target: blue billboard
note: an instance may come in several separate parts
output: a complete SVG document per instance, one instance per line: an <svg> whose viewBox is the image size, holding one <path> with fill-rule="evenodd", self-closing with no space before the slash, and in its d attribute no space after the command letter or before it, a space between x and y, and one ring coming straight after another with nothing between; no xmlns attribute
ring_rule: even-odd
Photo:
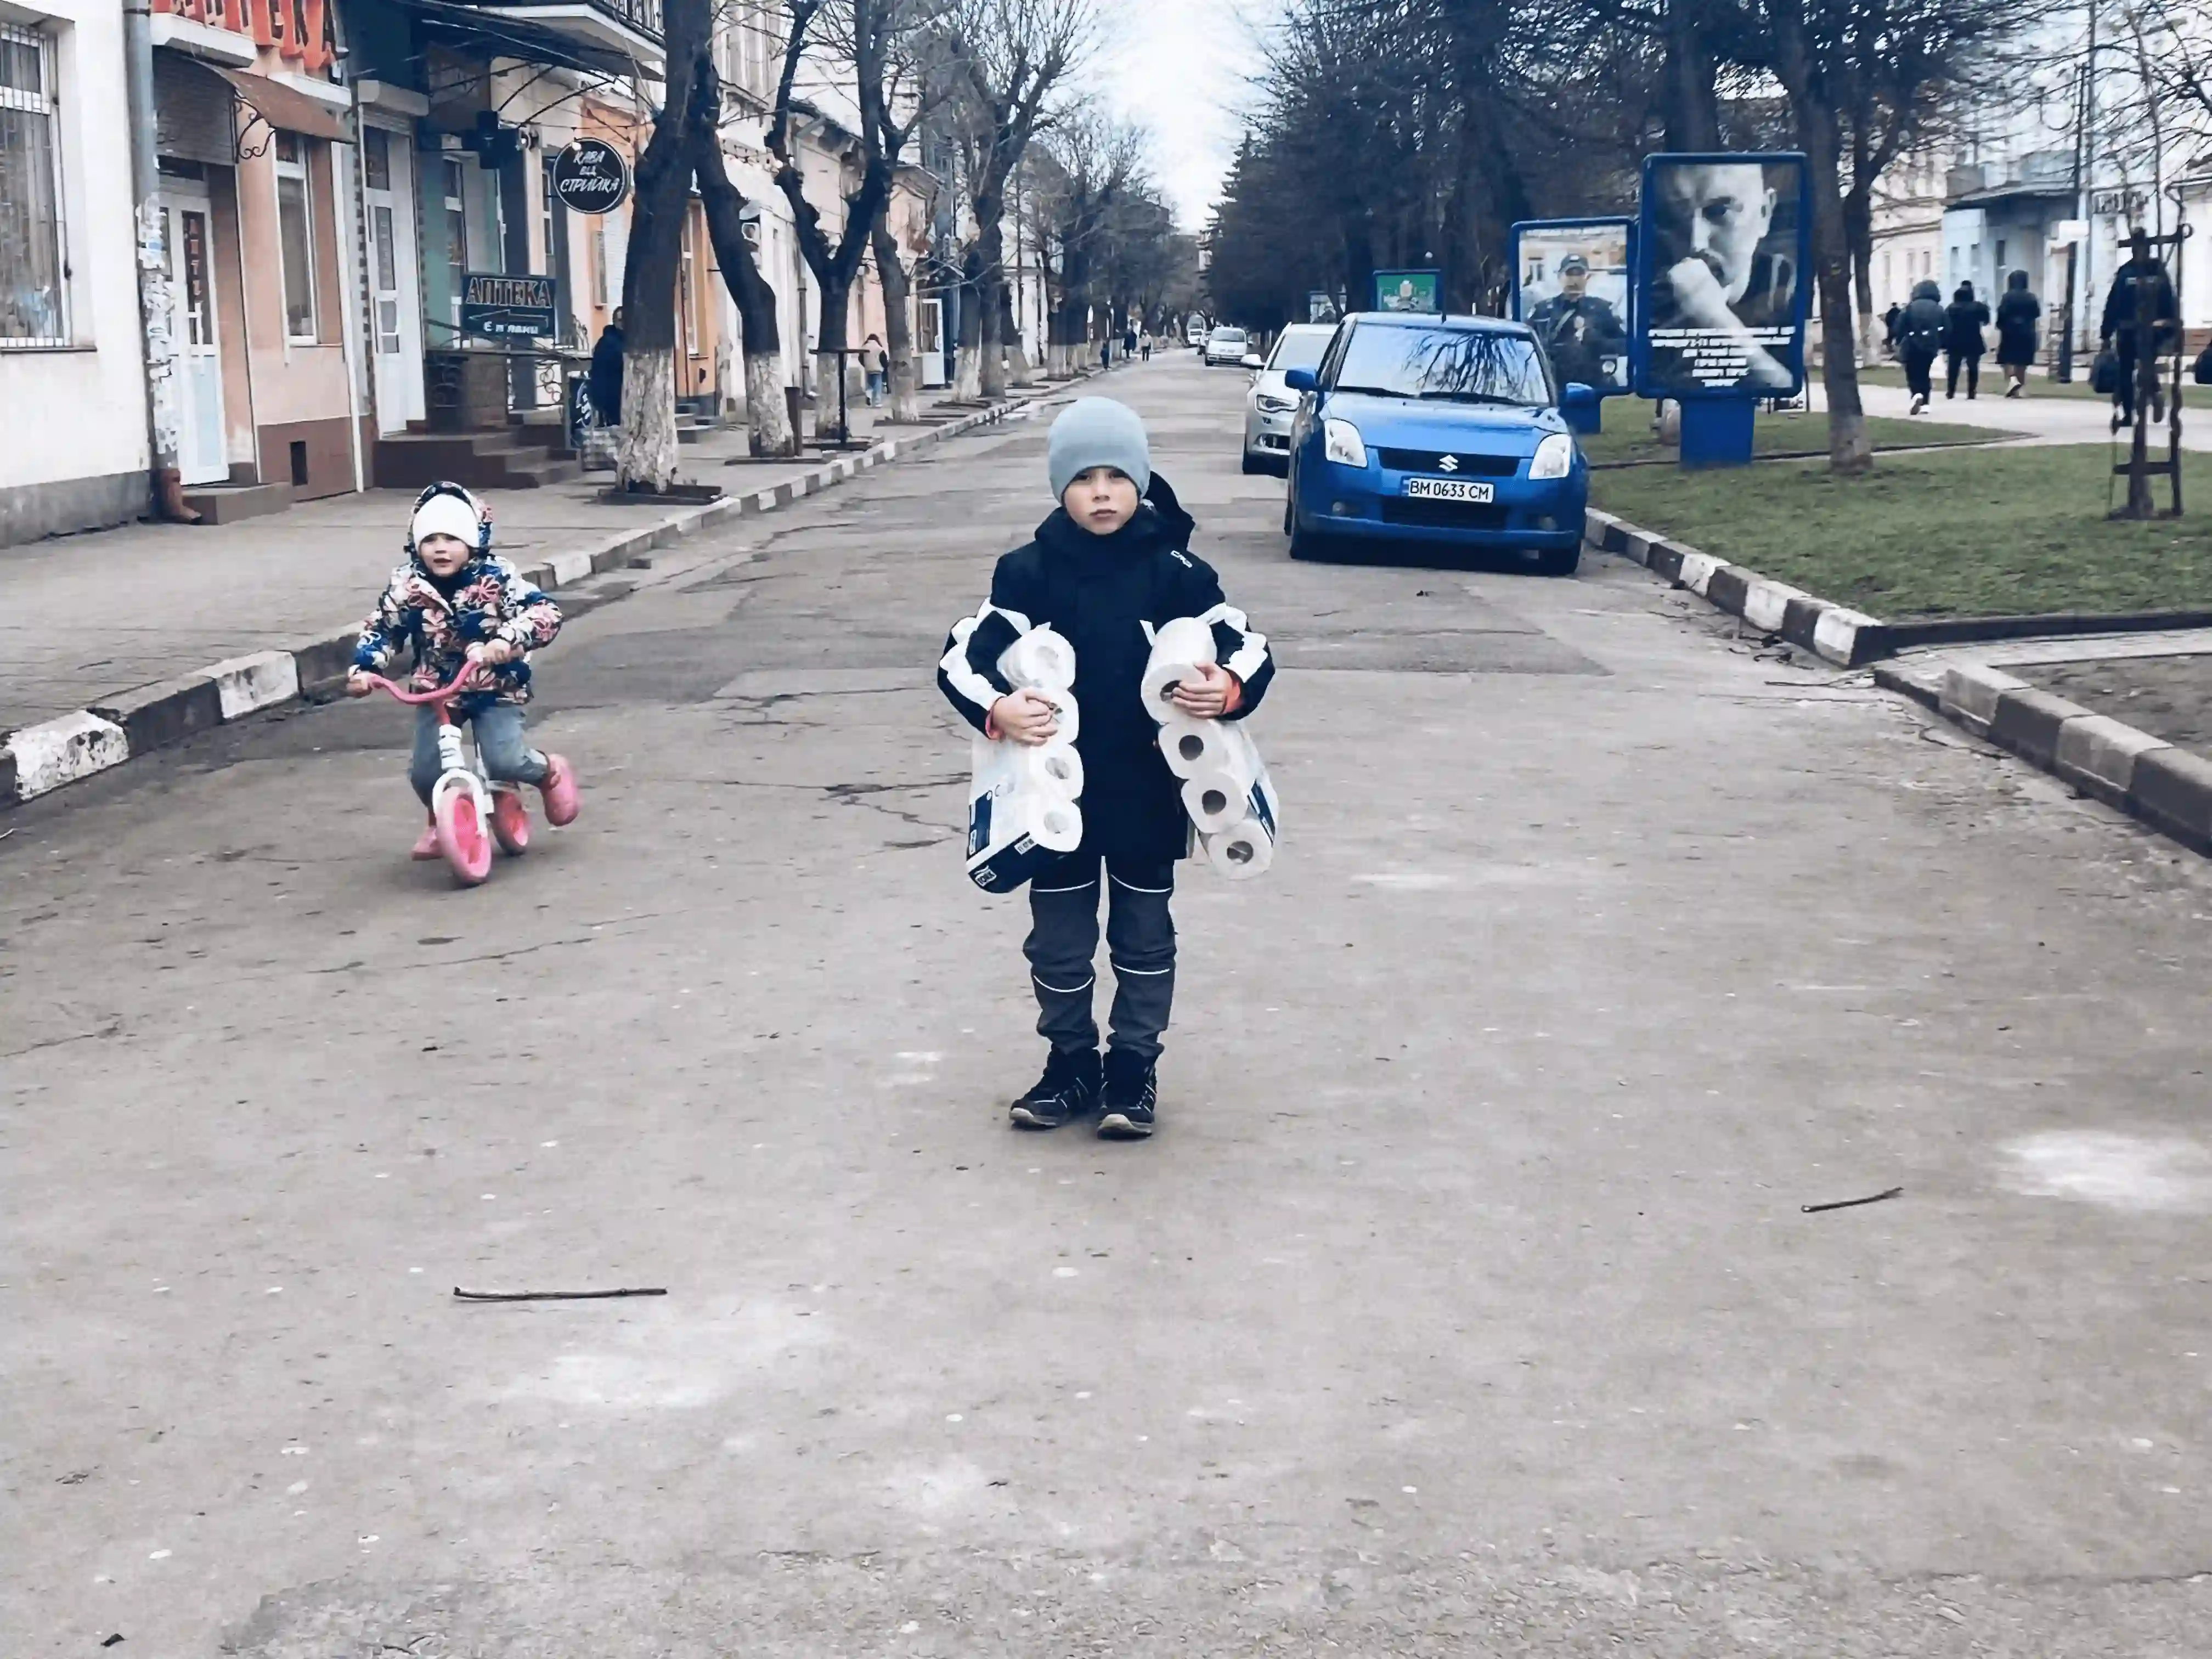
<svg viewBox="0 0 2212 1659"><path fill-rule="evenodd" d="M1511 228L1511 316L1528 324L1544 347L1560 385L1586 383L1604 397L1630 391L1629 345L1633 329L1635 224L1626 217L1517 222Z"/></svg>
<svg viewBox="0 0 2212 1659"><path fill-rule="evenodd" d="M1689 400L1790 396L1802 389L1811 277L1809 180L1804 156L1795 153L1654 155L1644 159L1631 357L1634 391L1647 398Z"/></svg>

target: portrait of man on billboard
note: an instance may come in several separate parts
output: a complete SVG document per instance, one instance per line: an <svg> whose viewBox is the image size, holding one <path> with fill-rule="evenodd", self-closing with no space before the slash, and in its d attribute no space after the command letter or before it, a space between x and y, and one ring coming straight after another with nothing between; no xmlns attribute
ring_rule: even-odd
<svg viewBox="0 0 2212 1659"><path fill-rule="evenodd" d="M1628 377L1628 235L1625 223L1548 226L1529 225L1515 227L1517 247L1516 314L1527 321L1548 355L1560 385L1580 382L1603 392L1626 391Z"/></svg>
<svg viewBox="0 0 2212 1659"><path fill-rule="evenodd" d="M1804 162L1796 156L1648 157L1644 171L1645 300L1650 353L1641 389L1656 397L1706 392L1787 393L1800 386L1803 356L1801 284L1805 276Z"/></svg>

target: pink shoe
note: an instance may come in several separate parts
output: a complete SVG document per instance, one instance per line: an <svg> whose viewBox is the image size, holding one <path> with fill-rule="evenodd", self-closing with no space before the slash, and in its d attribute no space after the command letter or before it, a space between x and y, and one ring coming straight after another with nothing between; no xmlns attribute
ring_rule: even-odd
<svg viewBox="0 0 2212 1659"><path fill-rule="evenodd" d="M427 826L410 852L410 858L416 861L433 861L442 856L438 842L435 823L434 818Z"/></svg>
<svg viewBox="0 0 2212 1659"><path fill-rule="evenodd" d="M549 752L547 776L539 786L549 823L557 826L571 823L580 812L579 786L574 769L563 757Z"/></svg>

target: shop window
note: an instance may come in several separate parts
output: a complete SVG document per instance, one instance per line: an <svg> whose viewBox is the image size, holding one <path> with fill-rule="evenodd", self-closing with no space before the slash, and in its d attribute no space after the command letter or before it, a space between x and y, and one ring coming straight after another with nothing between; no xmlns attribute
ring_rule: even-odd
<svg viewBox="0 0 2212 1659"><path fill-rule="evenodd" d="M461 161L447 158L441 164L453 330L459 336L467 262L467 243L465 167Z"/></svg>
<svg viewBox="0 0 2212 1659"><path fill-rule="evenodd" d="M54 61L51 40L41 33L0 24L0 347L62 346L70 343L58 143L54 125Z"/></svg>
<svg viewBox="0 0 2212 1659"><path fill-rule="evenodd" d="M369 190L387 191L391 189L390 134L386 130L371 126L362 131L365 186Z"/></svg>
<svg viewBox="0 0 2212 1659"><path fill-rule="evenodd" d="M296 343L315 343L319 341L311 201L305 140L295 133L278 131L275 140L275 167L278 214L279 240L288 337Z"/></svg>

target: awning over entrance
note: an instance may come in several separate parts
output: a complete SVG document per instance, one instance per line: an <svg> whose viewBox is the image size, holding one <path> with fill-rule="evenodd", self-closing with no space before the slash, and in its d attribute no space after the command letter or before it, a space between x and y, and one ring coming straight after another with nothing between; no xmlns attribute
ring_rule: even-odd
<svg viewBox="0 0 2212 1659"><path fill-rule="evenodd" d="M309 96L267 76L222 65L212 64L204 66L229 83L239 96L273 128L313 138L340 143L352 143L351 131L336 112Z"/></svg>

